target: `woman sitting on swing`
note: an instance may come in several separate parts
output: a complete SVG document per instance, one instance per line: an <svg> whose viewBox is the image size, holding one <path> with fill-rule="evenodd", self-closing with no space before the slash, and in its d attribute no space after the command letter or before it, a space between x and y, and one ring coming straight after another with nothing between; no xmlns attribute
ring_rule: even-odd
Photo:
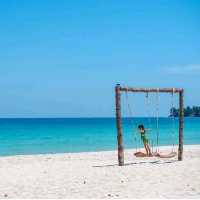
<svg viewBox="0 0 200 200"><path fill-rule="evenodd" d="M139 132L140 130L141 138L141 139L144 145L144 147L146 151L146 155L149 156L153 156L149 145L149 140L147 138L145 133L146 131L143 124L142 124L138 126Z"/></svg>

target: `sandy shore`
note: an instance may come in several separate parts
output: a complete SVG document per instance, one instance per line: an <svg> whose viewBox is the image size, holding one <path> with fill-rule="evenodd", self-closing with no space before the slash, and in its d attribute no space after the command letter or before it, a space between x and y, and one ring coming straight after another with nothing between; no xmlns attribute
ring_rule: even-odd
<svg viewBox="0 0 200 200"><path fill-rule="evenodd" d="M135 150L127 150L125 155L126 165L122 167L117 167L117 151L85 153L50 154L46 155L15 156L7 157L0 157L0 198L200 198L200 145L192 145L190 146L184 146L184 160L180 162L177 158L169 159L147 158L136 158L132 155Z"/></svg>

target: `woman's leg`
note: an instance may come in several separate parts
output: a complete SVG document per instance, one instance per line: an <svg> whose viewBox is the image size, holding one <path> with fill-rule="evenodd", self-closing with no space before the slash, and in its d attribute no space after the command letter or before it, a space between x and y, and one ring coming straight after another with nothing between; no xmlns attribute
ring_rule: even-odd
<svg viewBox="0 0 200 200"><path fill-rule="evenodd" d="M145 142L144 145L147 155L149 155L147 145Z"/></svg>
<svg viewBox="0 0 200 200"><path fill-rule="evenodd" d="M149 155L152 155L151 148L150 150L149 144L147 144L147 148L148 148Z"/></svg>
<svg viewBox="0 0 200 200"><path fill-rule="evenodd" d="M152 156L152 154L148 143L146 143L144 144L145 148L146 151L148 156Z"/></svg>

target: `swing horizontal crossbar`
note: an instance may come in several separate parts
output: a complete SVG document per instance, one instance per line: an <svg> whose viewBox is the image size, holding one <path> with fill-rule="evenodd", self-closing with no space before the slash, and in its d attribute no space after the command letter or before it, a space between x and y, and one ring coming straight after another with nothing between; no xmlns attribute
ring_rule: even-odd
<svg viewBox="0 0 200 200"><path fill-rule="evenodd" d="M168 93L180 93L184 91L182 88L139 88L127 87L123 87L119 86L119 90L121 91L128 92L143 92L148 93L153 92Z"/></svg>

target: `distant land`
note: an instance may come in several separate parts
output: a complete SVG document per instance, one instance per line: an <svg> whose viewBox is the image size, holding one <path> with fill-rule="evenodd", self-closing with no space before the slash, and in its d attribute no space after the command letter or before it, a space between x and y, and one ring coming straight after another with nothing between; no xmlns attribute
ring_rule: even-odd
<svg viewBox="0 0 200 200"><path fill-rule="evenodd" d="M200 106L192 106L194 107L186 106L188 107L184 108L184 116L187 117L200 117ZM177 117L179 116L179 109L176 109L175 107L171 109L170 112L170 114L171 112L170 117L172 116Z"/></svg>

